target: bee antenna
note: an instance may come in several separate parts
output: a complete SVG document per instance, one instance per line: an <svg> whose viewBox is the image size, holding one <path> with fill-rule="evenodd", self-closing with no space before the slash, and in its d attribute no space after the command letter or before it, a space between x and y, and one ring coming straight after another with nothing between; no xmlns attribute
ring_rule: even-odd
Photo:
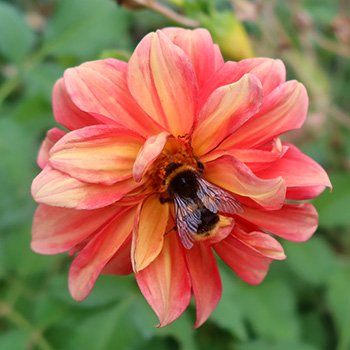
<svg viewBox="0 0 350 350"><path fill-rule="evenodd" d="M169 159L170 164L172 161L172 155L169 154L163 150L162 153L166 155ZM156 170L162 170L166 168L166 166L161 166L163 167L157 167Z"/></svg>
<svg viewBox="0 0 350 350"><path fill-rule="evenodd" d="M176 231L177 227L176 224L175 226L171 228L163 234L166 235L170 233L172 231Z"/></svg>

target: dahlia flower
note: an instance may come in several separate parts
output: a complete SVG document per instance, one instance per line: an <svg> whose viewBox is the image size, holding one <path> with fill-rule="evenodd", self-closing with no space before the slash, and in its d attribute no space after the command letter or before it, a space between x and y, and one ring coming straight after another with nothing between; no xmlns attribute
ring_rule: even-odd
<svg viewBox="0 0 350 350"><path fill-rule="evenodd" d="M220 299L222 287L214 252L242 279L251 284L258 284L263 280L272 261L286 258L282 246L271 234L296 242L302 242L310 238L317 226L318 214L310 203L289 202L314 198L331 185L327 174L318 164L289 143L281 141L279 136L287 131L301 127L307 114L308 96L304 86L296 81L286 81L285 67L280 60L257 58L225 63L218 46L214 44L208 31L202 29L188 30L176 28L167 28L145 36L136 48L128 63L113 59L89 62L67 70L54 86L52 100L54 117L66 130L55 128L49 130L38 155L38 163L42 170L32 183L32 197L40 204L34 216L31 249L40 254L55 254L68 251L74 258L69 271L68 282L70 293L75 300L81 301L88 296L100 274L123 275L133 273L142 293L159 318L159 326L166 326L180 316L187 307L193 294L196 305L196 327L200 326L209 316ZM194 177L190 187L181 176L180 168ZM181 195L181 184L174 187L174 179L183 181L189 192ZM210 215L213 220L206 229L204 215Z"/></svg>

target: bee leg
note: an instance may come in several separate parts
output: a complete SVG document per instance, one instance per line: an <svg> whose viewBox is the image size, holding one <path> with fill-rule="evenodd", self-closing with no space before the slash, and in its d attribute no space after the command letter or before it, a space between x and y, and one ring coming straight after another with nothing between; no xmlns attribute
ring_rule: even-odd
<svg viewBox="0 0 350 350"><path fill-rule="evenodd" d="M174 226L174 227L165 232L164 236L165 235L166 235L170 233L172 231L176 231L177 227L178 226Z"/></svg>
<svg viewBox="0 0 350 350"><path fill-rule="evenodd" d="M203 163L197 159L197 158L196 156L197 165L200 173L202 173L204 169L205 168Z"/></svg>
<svg viewBox="0 0 350 350"><path fill-rule="evenodd" d="M159 200L161 204L163 204L167 202L171 202L173 200L169 197L159 197Z"/></svg>

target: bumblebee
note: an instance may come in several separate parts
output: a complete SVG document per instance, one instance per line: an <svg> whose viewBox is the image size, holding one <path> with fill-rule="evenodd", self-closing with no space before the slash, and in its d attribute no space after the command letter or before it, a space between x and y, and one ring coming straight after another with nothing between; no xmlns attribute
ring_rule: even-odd
<svg viewBox="0 0 350 350"><path fill-rule="evenodd" d="M218 230L221 222L224 218L217 213L235 214L242 211L242 207L238 200L230 194L218 187L208 182L202 178L201 173L204 168L202 163L198 162L198 170L192 166L179 163L169 163L165 169L164 185L167 191L169 198L161 198L161 202L174 201L177 230L181 241L186 249L190 249L193 245L194 240L199 240L208 238L214 235Z"/></svg>

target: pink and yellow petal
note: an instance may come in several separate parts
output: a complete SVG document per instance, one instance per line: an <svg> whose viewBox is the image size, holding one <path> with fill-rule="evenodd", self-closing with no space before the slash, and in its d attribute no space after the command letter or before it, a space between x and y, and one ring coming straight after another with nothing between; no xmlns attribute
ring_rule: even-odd
<svg viewBox="0 0 350 350"><path fill-rule="evenodd" d="M51 128L47 133L46 137L43 142L40 149L38 154L37 161L38 165L43 169L48 163L49 159L49 153L51 149L57 141L58 142L66 133L66 132L60 129L56 128Z"/></svg>
<svg viewBox="0 0 350 350"><path fill-rule="evenodd" d="M238 63L238 67L236 67L236 71L244 72L248 72L252 73L258 77L262 84L264 93L264 96L266 96L272 91L280 85L286 82L286 70L284 65L282 61L278 59L274 59L266 58L258 57L260 58L251 58L242 60Z"/></svg>
<svg viewBox="0 0 350 350"><path fill-rule="evenodd" d="M40 204L36 211L33 219L31 248L36 252L42 254L58 254L70 250L85 239L93 234L110 220L117 212L117 208L113 206L109 206L101 209L91 210L79 210L55 207Z"/></svg>
<svg viewBox="0 0 350 350"><path fill-rule="evenodd" d="M263 91L265 97L277 87L285 82L286 76L286 71L282 61L268 58L249 58L251 59L246 59L239 62L234 62L230 61L219 67L211 79L209 79L201 91L199 99L199 106L202 106L213 91L220 87L234 83L241 79L245 74L250 73L254 74L260 81L262 85Z"/></svg>
<svg viewBox="0 0 350 350"><path fill-rule="evenodd" d="M132 239L131 234L120 247L111 259L110 259L101 272L101 274L112 275L127 275L132 273L133 271L131 260L131 245Z"/></svg>
<svg viewBox="0 0 350 350"><path fill-rule="evenodd" d="M253 250L265 257L270 258L276 260L282 260L286 258L283 248L279 242L268 234L257 229L253 226L248 223L239 221L237 220L235 227L232 234L238 239Z"/></svg>
<svg viewBox="0 0 350 350"><path fill-rule="evenodd" d="M214 44L214 71L216 71L224 65L224 59L221 52L220 48L218 44Z"/></svg>
<svg viewBox="0 0 350 350"><path fill-rule="evenodd" d="M269 210L279 209L283 204L285 199L286 187L285 182L282 177L263 179L257 177L245 164L234 158L229 156L223 156L215 160L205 164L205 169L203 173L204 178L210 182L221 187L226 190L234 194L237 194L243 197L248 197L255 202L266 209Z"/></svg>
<svg viewBox="0 0 350 350"><path fill-rule="evenodd" d="M285 204L281 209L274 211L266 211L245 207L243 212L237 215L259 227L285 239L296 242L303 242L309 239L317 229L318 221L318 215L316 210L312 204L308 203L296 204Z"/></svg>
<svg viewBox="0 0 350 350"><path fill-rule="evenodd" d="M206 237L196 240L208 246L211 246L221 241L227 237L232 231L233 228L235 224L235 220L231 217L227 217L220 215L219 216L219 228L217 232L213 235L207 238Z"/></svg>
<svg viewBox="0 0 350 350"><path fill-rule="evenodd" d="M151 118L140 108L129 92L126 81L127 63L114 59L103 60L84 63L80 66L66 70L64 77L64 81L67 92L73 102L77 106L83 111L92 115L103 123L120 125L130 129L144 136L147 136L155 132L159 132L161 128L155 124Z"/></svg>
<svg viewBox="0 0 350 350"><path fill-rule="evenodd" d="M59 141L55 145L50 152L50 162L53 167L79 180L91 183L100 183L108 185L131 177L134 164L136 157L144 142L142 137L127 129L116 126L101 125L97 125L73 131L68 134Z"/></svg>
<svg viewBox="0 0 350 350"><path fill-rule="evenodd" d="M235 148L227 150L225 149L216 149L206 154L200 158L201 162L206 163L221 157L225 155L231 156L239 160L244 163L254 172L261 170L269 166L278 159L282 158L287 151L288 150L288 146L282 144L281 140L278 137L262 147L254 149L243 149Z"/></svg>
<svg viewBox="0 0 350 350"><path fill-rule="evenodd" d="M291 130L296 129L301 127L306 117L308 106L308 98L306 90L304 86L296 81L289 81L275 88L269 95L265 96L263 103L258 113L254 116L232 135L225 140L219 147L223 149L240 148L252 148L261 146L273 138Z"/></svg>
<svg viewBox="0 0 350 350"><path fill-rule="evenodd" d="M79 253L72 263L69 271L68 282L69 289L72 296L76 301L82 301L89 295L94 285L97 278L104 267L131 234L136 207L122 208L111 222L98 233Z"/></svg>
<svg viewBox="0 0 350 350"><path fill-rule="evenodd" d="M211 35L206 29L199 28L191 30L180 28L170 28L172 27L161 30L174 44L182 49L190 60L196 74L199 88L201 88L209 78L211 78L215 71L219 67L224 64L215 48Z"/></svg>
<svg viewBox="0 0 350 350"><path fill-rule="evenodd" d="M158 195L152 195L144 200L138 207L136 214L131 252L133 268L136 273L146 268L151 262L155 260L160 253L163 247L164 236L168 222L169 212L169 205L166 203L160 203Z"/></svg>
<svg viewBox="0 0 350 350"><path fill-rule="evenodd" d="M90 114L85 112L77 107L73 102L70 97L67 93L64 83L63 78L60 78L55 84L53 88L52 97L52 102L53 114L57 122L65 127L70 130L73 130L85 127L87 126L99 124L99 121Z"/></svg>
<svg viewBox="0 0 350 350"><path fill-rule="evenodd" d="M263 98L263 94L260 81L252 74L246 74L238 82L218 88L211 94L203 107L200 111L192 137L192 146L197 156L199 157L213 149L228 136L232 134L256 113L260 108Z"/></svg>
<svg viewBox="0 0 350 350"><path fill-rule="evenodd" d="M288 146L282 144L279 138L273 139L273 141L262 147L257 149L231 149L227 150L221 149L216 149L201 157L200 160L204 163L214 160L224 155L228 155L233 157L246 164L254 173L260 170L264 169L268 167L273 163L283 157L287 150L288 150Z"/></svg>
<svg viewBox="0 0 350 350"><path fill-rule="evenodd" d="M146 140L146 141L140 150L137 156L133 166L133 176L136 182L139 182L147 171L163 150L168 140L171 135L165 131L161 133L153 136Z"/></svg>
<svg viewBox="0 0 350 350"><path fill-rule="evenodd" d="M210 247L202 243L197 243L189 250L185 250L186 260L192 283L192 287L195 299L197 314L196 321L194 328L201 326L208 318L220 300L222 291L222 286L219 272L214 255Z"/></svg>
<svg viewBox="0 0 350 350"><path fill-rule="evenodd" d="M328 175L320 165L309 157L304 154L293 145L288 143L282 143L289 148L288 149L284 156L270 166L256 173L260 178L269 178L279 174L285 180L287 187L287 199L300 200L313 198L319 195L327 187L332 188Z"/></svg>
<svg viewBox="0 0 350 350"><path fill-rule="evenodd" d="M249 246L233 235L231 234L224 240L217 244L213 247L222 260L241 278L245 281L250 284L256 285L262 282L266 275L269 268L269 266L273 259L264 256Z"/></svg>
<svg viewBox="0 0 350 350"><path fill-rule="evenodd" d="M44 169L33 181L31 191L33 197L36 202L52 206L80 209L86 209L90 210L104 207L113 203L121 199L126 194L143 185L131 179L119 182L109 186L98 184L91 184L78 180L47 165Z"/></svg>
<svg viewBox="0 0 350 350"><path fill-rule="evenodd" d="M141 291L149 304L157 315L160 322L158 327L163 327L169 324L179 317L186 310L191 298L191 280L187 268L182 245L177 234L173 231L166 235L164 239L164 246L161 252L155 260L147 267L141 271L135 274L136 279Z"/></svg>
<svg viewBox="0 0 350 350"><path fill-rule="evenodd" d="M184 52L170 41L162 31L148 34L138 45L128 63L128 86L132 95L141 107L159 124L167 131L171 133L175 136L184 135L189 132L193 124L195 113L198 90L195 73L188 58Z"/></svg>

